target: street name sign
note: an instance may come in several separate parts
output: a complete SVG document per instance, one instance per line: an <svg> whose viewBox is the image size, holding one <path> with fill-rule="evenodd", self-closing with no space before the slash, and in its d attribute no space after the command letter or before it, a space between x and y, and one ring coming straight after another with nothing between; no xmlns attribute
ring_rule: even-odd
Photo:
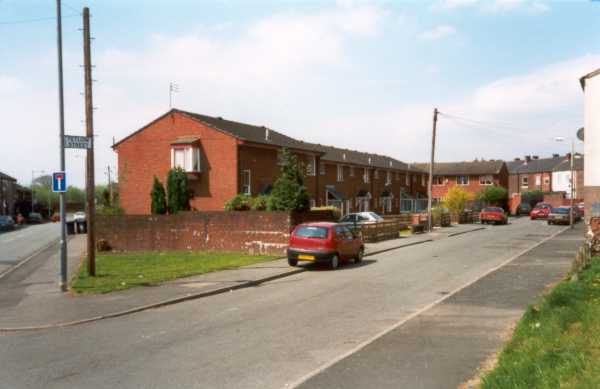
<svg viewBox="0 0 600 389"><path fill-rule="evenodd" d="M91 149L92 146L91 137L82 136L64 135L64 147L74 149Z"/></svg>
<svg viewBox="0 0 600 389"><path fill-rule="evenodd" d="M66 182L66 173L64 172L53 172L53 180L52 191L55 192L66 192L67 183Z"/></svg>

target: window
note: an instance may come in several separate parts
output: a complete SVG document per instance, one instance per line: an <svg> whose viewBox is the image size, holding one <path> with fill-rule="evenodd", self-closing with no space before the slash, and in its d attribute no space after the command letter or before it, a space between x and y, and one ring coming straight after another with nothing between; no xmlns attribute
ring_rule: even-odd
<svg viewBox="0 0 600 389"><path fill-rule="evenodd" d="M364 168L363 177L363 182L365 183L369 183L369 170L366 168Z"/></svg>
<svg viewBox="0 0 600 389"><path fill-rule="evenodd" d="M445 181L443 176L434 176L433 181L433 185L439 186L444 185Z"/></svg>
<svg viewBox="0 0 600 389"><path fill-rule="evenodd" d="M338 182L342 182L344 180L343 167L342 165L337 165L337 180Z"/></svg>
<svg viewBox="0 0 600 389"><path fill-rule="evenodd" d="M417 175L413 175L412 178L412 182L415 183L417 182Z"/></svg>
<svg viewBox="0 0 600 389"><path fill-rule="evenodd" d="M457 176L457 185L468 185L469 183L469 177L467 176Z"/></svg>
<svg viewBox="0 0 600 389"><path fill-rule="evenodd" d="M535 178L535 184L536 186L540 186L541 184L541 175L536 175Z"/></svg>
<svg viewBox="0 0 600 389"><path fill-rule="evenodd" d="M188 146L183 146L177 145L171 147L171 168L180 168L187 172L201 172L201 161L200 150L198 147Z"/></svg>
<svg viewBox="0 0 600 389"><path fill-rule="evenodd" d="M249 170L242 170L241 173L241 177L240 181L241 185L241 194L243 194L251 196L251 171Z"/></svg>
<svg viewBox="0 0 600 389"><path fill-rule="evenodd" d="M545 185L549 185L550 183L550 177L546 176L545 178L544 176L544 183Z"/></svg>
<svg viewBox="0 0 600 389"><path fill-rule="evenodd" d="M521 186L524 187L528 187L528 176L522 176L521 179Z"/></svg>
<svg viewBox="0 0 600 389"><path fill-rule="evenodd" d="M392 172L388 171L386 173L386 180L385 184L387 185L391 185L392 182L391 173Z"/></svg>
<svg viewBox="0 0 600 389"><path fill-rule="evenodd" d="M316 174L316 158L314 155L313 157L309 159L309 161L307 165L307 176L315 176Z"/></svg>
<svg viewBox="0 0 600 389"><path fill-rule="evenodd" d="M323 239L327 238L328 233L328 229L324 227L308 226L301 226L293 233L297 237L310 238Z"/></svg>
<svg viewBox="0 0 600 389"><path fill-rule="evenodd" d="M321 162L319 165L320 175L325 175L326 172L325 163Z"/></svg>
<svg viewBox="0 0 600 389"><path fill-rule="evenodd" d="M316 207L316 203L315 199L310 199L309 202L310 207L312 208Z"/></svg>
<svg viewBox="0 0 600 389"><path fill-rule="evenodd" d="M493 177L494 176L490 175L479 176L479 181L480 185L493 185Z"/></svg>
<svg viewBox="0 0 600 389"><path fill-rule="evenodd" d="M355 167L351 166L349 168L349 175L352 177L354 177L354 168Z"/></svg>
<svg viewBox="0 0 600 389"><path fill-rule="evenodd" d="M375 168L374 175L374 179L377 179L375 180L379 179L379 171L376 169Z"/></svg>
<svg viewBox="0 0 600 389"><path fill-rule="evenodd" d="M392 211L392 207L393 199L390 197L384 197L380 198L380 203L382 210L383 213L391 213Z"/></svg>

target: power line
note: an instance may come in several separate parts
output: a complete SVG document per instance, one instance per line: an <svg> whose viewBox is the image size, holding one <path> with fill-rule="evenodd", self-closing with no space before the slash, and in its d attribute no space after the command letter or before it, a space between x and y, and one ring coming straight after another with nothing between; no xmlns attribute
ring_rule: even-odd
<svg viewBox="0 0 600 389"><path fill-rule="evenodd" d="M0 22L0 25L6 25L21 24L38 22L45 21L56 20L56 16L50 16L48 17L44 17L28 19L24 19L11 21L4 21ZM72 15L67 15L61 16L64 18L69 18L79 16L78 14L74 14Z"/></svg>

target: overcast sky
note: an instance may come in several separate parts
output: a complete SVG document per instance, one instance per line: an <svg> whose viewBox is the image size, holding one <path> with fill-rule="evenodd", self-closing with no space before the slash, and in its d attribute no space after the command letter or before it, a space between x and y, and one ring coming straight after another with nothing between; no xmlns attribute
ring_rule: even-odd
<svg viewBox="0 0 600 389"><path fill-rule="evenodd" d="M600 66L600 2L492 1L461 0L423 1L184 1L91 1L69 0L63 2L64 63L67 134L84 134L81 16L81 7L90 6L93 41L94 87L97 182L106 182L105 167L117 165L110 145L168 110L170 80L181 86L174 103L176 108L266 126L303 140L385 154L407 162L426 161L429 156L433 107L448 115L439 117L438 159L443 161L499 158L508 159L529 154L544 156L566 151L569 145L553 141L554 136L573 136L582 123L582 93L577 79ZM29 185L32 170L55 170L59 169L56 40L54 0L0 0L0 170ZM71 184L83 186L84 160L82 151L67 150L67 170Z"/></svg>

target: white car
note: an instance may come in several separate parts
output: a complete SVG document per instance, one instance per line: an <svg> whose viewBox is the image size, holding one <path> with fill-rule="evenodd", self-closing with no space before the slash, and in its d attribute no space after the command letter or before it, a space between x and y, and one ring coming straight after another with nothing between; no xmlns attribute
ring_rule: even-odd
<svg viewBox="0 0 600 389"><path fill-rule="evenodd" d="M364 224L371 223L375 223L385 221L382 217L374 212L359 212L357 213L351 213L344 216L340 221L340 223Z"/></svg>
<svg viewBox="0 0 600 389"><path fill-rule="evenodd" d="M78 222L82 222L86 220L86 213L84 212L78 211L80 212L75 212L73 215L73 221Z"/></svg>

